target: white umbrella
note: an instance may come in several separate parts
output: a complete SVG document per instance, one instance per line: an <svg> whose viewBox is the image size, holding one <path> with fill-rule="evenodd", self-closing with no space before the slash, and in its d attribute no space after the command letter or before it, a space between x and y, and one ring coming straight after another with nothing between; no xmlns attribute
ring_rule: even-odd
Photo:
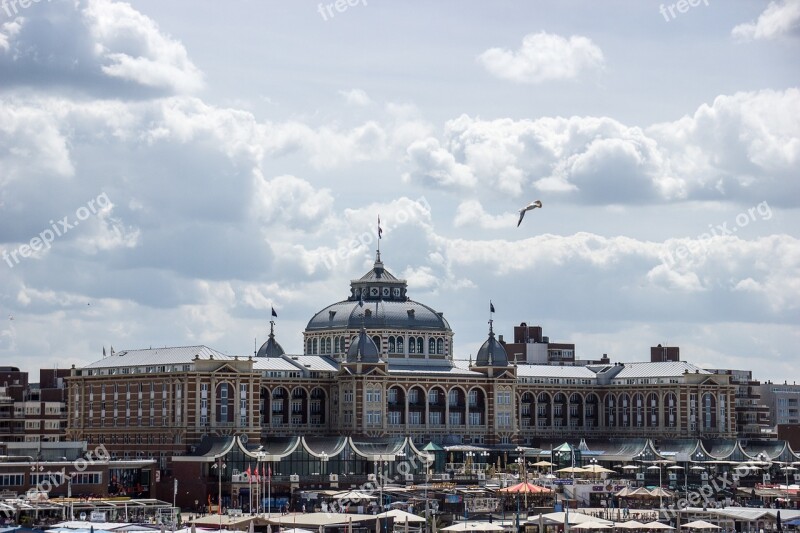
<svg viewBox="0 0 800 533"><path fill-rule="evenodd" d="M593 465L583 466L584 471L594 473L614 473L615 471L604 467L600 465L596 464L591 464Z"/></svg>
<svg viewBox="0 0 800 533"><path fill-rule="evenodd" d="M639 468L638 466L634 465L626 465L621 468L624 470L635 470Z"/></svg>
<svg viewBox="0 0 800 533"><path fill-rule="evenodd" d="M461 522L442 528L442 531L502 531L503 529L501 526L487 522Z"/></svg>
<svg viewBox="0 0 800 533"><path fill-rule="evenodd" d="M571 526L572 529L584 529L588 530L601 529L609 529L613 526L597 522L591 521L586 522L580 523L576 525Z"/></svg>
<svg viewBox="0 0 800 533"><path fill-rule="evenodd" d="M423 517L404 511L400 509L392 509L392 510L376 515L380 518L385 518L389 517L394 518L395 522L399 522L405 520L411 523L420 523L426 521Z"/></svg>
<svg viewBox="0 0 800 533"><path fill-rule="evenodd" d="M676 529L675 528L666 524L661 523L661 522L654 521L643 525L645 528L650 529L672 530Z"/></svg>
<svg viewBox="0 0 800 533"><path fill-rule="evenodd" d="M666 468L669 470L682 470L685 468L683 467L678 465L674 465Z"/></svg>
<svg viewBox="0 0 800 533"><path fill-rule="evenodd" d="M698 520L681 525L682 528L703 529L721 529L720 526L711 523L703 520Z"/></svg>
<svg viewBox="0 0 800 533"><path fill-rule="evenodd" d="M646 525L642 523L635 520L631 520L621 523L616 523L615 526L616 528L629 529L639 529L646 528Z"/></svg>

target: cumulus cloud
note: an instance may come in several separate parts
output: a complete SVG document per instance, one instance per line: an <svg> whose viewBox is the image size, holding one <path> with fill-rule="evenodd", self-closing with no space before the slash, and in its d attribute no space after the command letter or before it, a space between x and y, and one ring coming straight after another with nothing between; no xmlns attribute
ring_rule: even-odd
<svg viewBox="0 0 800 533"><path fill-rule="evenodd" d="M735 38L746 41L763 39L767 40L800 35L800 0L773 0L760 15L756 21L741 24L734 27L731 33Z"/></svg>
<svg viewBox="0 0 800 533"><path fill-rule="evenodd" d="M37 9L27 9L12 21L0 27L0 71L6 87L36 85L39 91L48 87L69 88L92 94L111 94L115 97L132 96L136 98L191 93L203 88L203 75L190 59L183 44L162 32L155 22L125 3L108 0L85 0L78 2L54 2Z"/></svg>
<svg viewBox="0 0 800 533"><path fill-rule="evenodd" d="M408 150L409 178L441 188L492 191L518 198L529 188L556 194L575 202L594 204L638 204L712 199L749 203L766 200L777 205L800 205L800 185L793 175L800 161L800 124L789 117L800 116L800 89L768 90L719 96L713 103L700 106L695 113L675 121L643 127L624 124L609 117L544 117L533 120L484 120L463 115L446 123L442 140L430 138L412 143Z"/></svg>
<svg viewBox="0 0 800 533"><path fill-rule="evenodd" d="M478 62L492 74L499 78L522 83L539 83L555 80L567 80L576 78L585 71L600 69L605 62L601 49L585 36L572 36L568 38L542 31L538 33L525 35L519 49L515 51L499 48L490 48L478 56Z"/></svg>
<svg viewBox="0 0 800 533"><path fill-rule="evenodd" d="M441 146L438 140L434 138L429 138L413 142L407 149L408 160L414 169L414 176L418 177L437 186L447 188L470 188L478 184L469 166L457 162L455 156Z"/></svg>
<svg viewBox="0 0 800 533"><path fill-rule="evenodd" d="M490 215L484 209L479 200L467 200L458 205L455 217L453 223L455 227L476 226L486 229L490 229L513 228L516 224L518 217L517 213L507 213L503 215Z"/></svg>
<svg viewBox="0 0 800 533"><path fill-rule="evenodd" d="M360 89L352 89L347 91L343 90L340 90L339 93L345 100L347 104L351 105L360 106L366 106L372 103L372 101L364 90Z"/></svg>

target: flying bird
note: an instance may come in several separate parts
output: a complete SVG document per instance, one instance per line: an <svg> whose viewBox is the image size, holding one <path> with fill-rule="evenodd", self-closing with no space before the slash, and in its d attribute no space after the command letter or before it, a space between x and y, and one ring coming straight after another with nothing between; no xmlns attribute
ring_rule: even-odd
<svg viewBox="0 0 800 533"><path fill-rule="evenodd" d="M8 319L12 321L14 320L14 316L11 314L10 313Z"/></svg>
<svg viewBox="0 0 800 533"><path fill-rule="evenodd" d="M520 214L518 222L517 227L519 227L524 217L526 212L532 210L536 208L541 208L543 203L539 200L537 200L532 202L522 209L518 210Z"/></svg>

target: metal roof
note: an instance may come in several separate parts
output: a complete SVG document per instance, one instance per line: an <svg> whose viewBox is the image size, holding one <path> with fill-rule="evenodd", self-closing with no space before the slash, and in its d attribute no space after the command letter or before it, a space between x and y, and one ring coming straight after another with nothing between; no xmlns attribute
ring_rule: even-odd
<svg viewBox="0 0 800 533"><path fill-rule="evenodd" d="M484 376L481 373L456 366L442 365L427 365L423 364L413 365L396 365L391 362L388 370L390 374L429 374L440 375L444 374L452 376Z"/></svg>
<svg viewBox="0 0 800 533"><path fill-rule="evenodd" d="M649 362L623 363L624 368L615 376L611 379L651 378L668 377L677 377L682 376L685 372L711 375L712 373L693 364L683 361L674 361L672 362Z"/></svg>
<svg viewBox="0 0 800 533"><path fill-rule="evenodd" d="M299 371L301 366L289 360L287 360L282 357L265 357L263 358L254 358L253 363L253 369L256 371Z"/></svg>
<svg viewBox="0 0 800 533"><path fill-rule="evenodd" d="M306 327L307 331L339 329L360 329L362 325L367 329L378 328L394 328L412 330L435 330L450 331L449 323L444 319L443 315L428 306L412 300L400 301L384 300L364 301L362 306L358 300L345 300L333 304L326 307L314 315Z"/></svg>
<svg viewBox="0 0 800 533"><path fill-rule="evenodd" d="M591 370L584 366L567 366L517 364L517 376L520 377L567 378L588 379L592 379L596 378L596 374Z"/></svg>
<svg viewBox="0 0 800 533"><path fill-rule="evenodd" d="M112 368L134 366L177 364L189 364L196 358L205 359L233 360L234 357L222 353L203 345L189 346L154 348L130 350L122 350L83 367L87 369Z"/></svg>

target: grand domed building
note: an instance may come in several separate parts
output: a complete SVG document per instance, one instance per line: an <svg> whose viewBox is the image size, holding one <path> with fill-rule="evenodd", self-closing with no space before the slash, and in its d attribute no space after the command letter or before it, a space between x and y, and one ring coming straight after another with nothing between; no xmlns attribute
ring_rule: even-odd
<svg viewBox="0 0 800 533"><path fill-rule="evenodd" d="M735 448L717 443L736 436L735 387L728 378L682 361L576 364L560 359L526 359L518 353L547 354L549 341L535 332L507 344L488 326L485 340L473 356L454 357L453 332L443 313L411 298L407 282L392 275L377 254L372 269L351 283L345 298L314 313L303 332L303 353L287 354L278 340L282 333L272 320L267 340L251 355L228 355L204 346L124 350L73 371L67 382L70 397L67 438L105 445L114 458L129 460L155 458L163 469L186 463L207 465L233 452L243 466L250 459L274 461L301 472L313 472L313 464L327 457L349 457L338 471L366 469L359 461L382 461L399 453L415 454L425 444L479 452L491 457L520 445L545 449L555 443L587 441L601 455L604 448L617 462L630 453L659 453L652 443L657 440L663 452L671 447L696 450L701 438L708 456L722 461L736 453ZM213 485L208 468L198 478ZM626 446L610 445L613 439L625 439ZM560 344L557 356L567 353Z"/></svg>
<svg viewBox="0 0 800 533"><path fill-rule="evenodd" d="M453 333L442 313L409 298L406 280L399 279L386 270L378 252L373 268L359 279L351 281L348 299L327 306L312 317L304 331L305 353L309 355L329 355L337 361L343 361L349 349L363 327L384 358L394 364L419 364L452 366L452 345Z"/></svg>

